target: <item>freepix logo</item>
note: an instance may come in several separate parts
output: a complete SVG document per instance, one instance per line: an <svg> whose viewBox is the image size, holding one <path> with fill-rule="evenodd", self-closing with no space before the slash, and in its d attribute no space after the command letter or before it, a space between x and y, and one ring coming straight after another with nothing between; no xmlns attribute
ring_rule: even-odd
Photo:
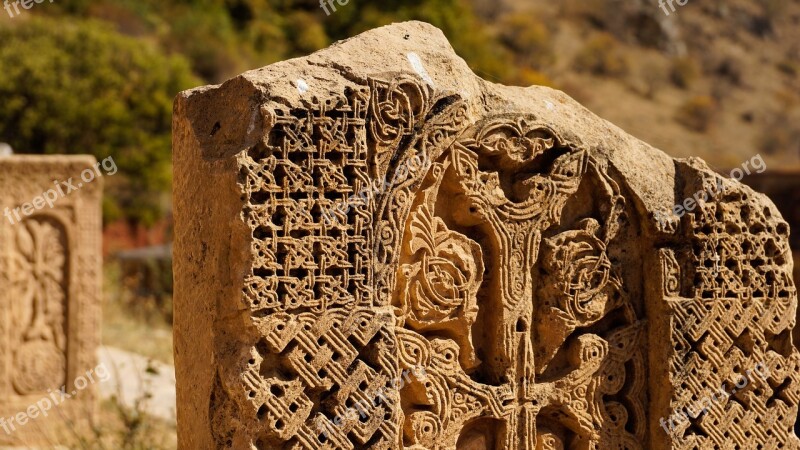
<svg viewBox="0 0 800 450"><path fill-rule="evenodd" d="M17 431L17 427L23 427L33 420L39 417L47 417L52 408L58 407L67 401L75 397L82 391L86 389L91 385L108 381L112 375L104 364L101 364L96 367L87 371L84 375L79 375L74 381L73 386L74 388L69 394L65 385L56 390L49 389L47 394L24 410L10 417L0 417L0 427L8 436Z"/></svg>
<svg viewBox="0 0 800 450"><path fill-rule="evenodd" d="M670 16L671 12L676 12L675 2L679 6L684 6L688 4L689 0L659 0L659 7L662 9L666 16Z"/></svg>
<svg viewBox="0 0 800 450"><path fill-rule="evenodd" d="M13 209L6 207L4 211L4 215L9 221L13 225L23 220L23 216L27 217L47 206L52 209L57 201L80 189L86 184L93 182L98 177L116 174L118 170L113 158L109 156L101 162L96 163L94 167L90 167L82 171L80 175L80 181L75 180L71 177L66 181L53 180L54 188L49 189L31 200ZM101 166L105 174L100 170Z"/></svg>
<svg viewBox="0 0 800 450"><path fill-rule="evenodd" d="M331 11L336 12L337 10L335 4L336 2L341 6L346 6L350 0L320 0L320 6L329 17L331 15Z"/></svg>
<svg viewBox="0 0 800 450"><path fill-rule="evenodd" d="M42 3L46 0L16 0L12 1L8 0L5 0L3 5L9 16L9 17L13 18L17 16L21 13L20 6L25 10L29 10L36 4ZM50 4L55 0L49 0Z"/></svg>
<svg viewBox="0 0 800 450"><path fill-rule="evenodd" d="M693 196L685 198L683 202L675 204L671 211L665 212L661 211L657 211L653 214L662 228L666 227L670 220L679 219L688 213L692 212L696 207L712 198L716 197L725 192L726 188L721 177L716 180L716 185L711 185L708 189L696 192ZM736 181L741 181L745 175L749 175L753 172L760 174L768 169L762 155L758 154L742 164L742 168L735 168L729 173L730 178Z"/></svg>

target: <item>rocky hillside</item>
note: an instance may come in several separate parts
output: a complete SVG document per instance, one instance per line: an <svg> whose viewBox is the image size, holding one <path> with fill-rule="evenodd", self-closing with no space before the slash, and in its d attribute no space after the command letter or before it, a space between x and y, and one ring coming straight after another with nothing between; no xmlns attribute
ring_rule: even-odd
<svg viewBox="0 0 800 450"><path fill-rule="evenodd" d="M683 7L674 2L675 12L665 3L662 10L657 0L567 0L556 2L541 0L474 0L476 9L502 40L518 47L520 61L600 115L640 138L678 157L701 156L717 168L737 166L757 153L763 154L770 168L800 166L800 0L731 0L707 1L691 0Z"/></svg>

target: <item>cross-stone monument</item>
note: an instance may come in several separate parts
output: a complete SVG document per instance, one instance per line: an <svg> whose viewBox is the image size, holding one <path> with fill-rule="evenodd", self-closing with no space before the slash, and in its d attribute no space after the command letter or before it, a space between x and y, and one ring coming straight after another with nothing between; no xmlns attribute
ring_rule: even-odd
<svg viewBox="0 0 800 450"><path fill-rule="evenodd" d="M714 173L699 159L675 160L596 116L559 91L543 87L505 87L480 80L456 54L439 30L415 21L373 30L309 56L248 72L225 83L184 92L176 99L174 125L175 209L175 327L180 448L287 449L754 449L799 448L793 431L800 393L797 350L792 341L796 305L788 227L768 198Z"/></svg>
<svg viewBox="0 0 800 450"><path fill-rule="evenodd" d="M94 411L94 392L90 380L97 365L96 352L100 337L101 251L101 209L102 184L94 157L88 156L19 156L0 157L0 260L0 395L0 445L51 443L51 431L70 422L77 427ZM83 183L81 175L92 182ZM95 175L83 174L88 170Z"/></svg>

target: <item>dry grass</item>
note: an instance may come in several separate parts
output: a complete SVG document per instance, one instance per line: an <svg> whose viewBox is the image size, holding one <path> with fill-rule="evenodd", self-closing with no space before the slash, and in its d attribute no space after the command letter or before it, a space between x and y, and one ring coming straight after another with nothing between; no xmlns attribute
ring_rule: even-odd
<svg viewBox="0 0 800 450"><path fill-rule="evenodd" d="M62 417L48 424L48 428L39 430L39 436L35 442L19 442L20 445L30 448L43 448L99 450L171 450L177 448L177 437L175 425L151 418L139 411L124 410L114 399L101 402L93 418L88 411L85 417L75 420Z"/></svg>
<svg viewBox="0 0 800 450"><path fill-rule="evenodd" d="M128 306L123 302L119 279L119 268L113 264L108 264L105 269L105 278L103 314L103 341L104 345L118 348L173 365L172 328L163 317L151 314L143 314L134 307Z"/></svg>
<svg viewBox="0 0 800 450"><path fill-rule="evenodd" d="M142 410L130 410L119 404L115 399L101 402L94 417L81 424L65 421L58 425L56 430L49 430L56 435L56 440L51 440L53 446L61 446L73 449L102 450L171 450L177 448L177 435L175 425L147 416Z"/></svg>
<svg viewBox="0 0 800 450"><path fill-rule="evenodd" d="M595 75L599 75L613 77L620 77L628 73L630 64L627 57L621 50L619 44L613 36L607 33L602 33L590 39L575 59L575 66L580 70L587 71Z"/></svg>
<svg viewBox="0 0 800 450"><path fill-rule="evenodd" d="M144 404L151 394L145 393L141 398L137 399L133 408L127 408L114 398L101 401L94 416L88 412L78 423L64 419L55 429L47 431L53 446L59 445L76 449L104 450L108 449L137 450L153 449L168 450L177 448L176 424L148 416L144 411ZM106 265L104 272L103 345L116 347L167 363L172 364L172 336L171 329L164 318L144 317L122 304L118 268L114 265Z"/></svg>
<svg viewBox="0 0 800 450"><path fill-rule="evenodd" d="M716 103L712 97L701 95L690 98L679 110L676 116L677 121L689 129L699 132L704 132L708 130L711 125L715 115Z"/></svg>

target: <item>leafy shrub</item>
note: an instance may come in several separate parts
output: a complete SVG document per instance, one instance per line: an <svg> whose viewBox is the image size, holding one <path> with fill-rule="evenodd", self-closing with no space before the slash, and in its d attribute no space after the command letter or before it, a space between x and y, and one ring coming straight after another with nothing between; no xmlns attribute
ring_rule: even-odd
<svg viewBox="0 0 800 450"><path fill-rule="evenodd" d="M783 73L792 77L796 77L800 72L800 63L794 61L792 60L786 59L777 63L777 68Z"/></svg>
<svg viewBox="0 0 800 450"><path fill-rule="evenodd" d="M514 81L518 86L531 86L535 85L540 86L555 87L555 83L546 75L533 69L520 69Z"/></svg>
<svg viewBox="0 0 800 450"><path fill-rule="evenodd" d="M729 55L722 58L718 63L715 69L715 74L721 79L729 82L735 86L739 86L742 84L744 77L744 64L739 58Z"/></svg>
<svg viewBox="0 0 800 450"><path fill-rule="evenodd" d="M640 88L639 91L644 97L651 99L655 98L656 94L661 87L667 83L666 69L662 64L658 64L654 61L650 61L640 66L638 78Z"/></svg>
<svg viewBox="0 0 800 450"><path fill-rule="evenodd" d="M800 129L795 126L787 120L774 127L763 130L757 140L756 144L759 150L764 153L770 155L776 155L796 157L800 152Z"/></svg>
<svg viewBox="0 0 800 450"><path fill-rule="evenodd" d="M99 158L113 156L121 173L106 179L105 217L108 221L124 217L145 224L154 222L168 206L171 177L170 137L172 100L179 91L197 85L220 82L243 71L318 50L335 40L349 37L367 29L404 20L424 20L443 30L458 53L470 62L472 69L489 79L503 83L513 82L519 74L513 55L477 15L466 0L352 0L327 17L315 0L75 0L55 3L0 29L0 65L4 73L0 80L0 96L4 104L0 114L0 142L9 142L17 151L43 153L93 153ZM521 45L538 46L542 30L528 32L518 25L516 41Z"/></svg>
<svg viewBox="0 0 800 450"><path fill-rule="evenodd" d="M32 17L0 29L0 65L4 72L0 80L0 96L4 101L0 113L0 140L10 143L18 152L53 154L91 153L100 160L112 156L120 172L108 179L105 206L106 218L110 220L119 215L146 223L157 220L163 211L160 194L168 192L171 181L171 114L173 97L180 91L198 83L183 58L165 55L150 44L120 35L108 26L94 21L77 20L68 22L47 18Z"/></svg>
<svg viewBox="0 0 800 450"><path fill-rule="evenodd" d="M291 14L288 19L290 26L290 30L289 35L294 43L299 54L307 54L325 47L329 44L329 39L323 26L312 14L305 12L299 11Z"/></svg>
<svg viewBox="0 0 800 450"><path fill-rule="evenodd" d="M541 68L550 65L555 61L555 57L550 38L550 32L544 24L533 15L509 14L502 18L499 25L501 41L516 54L519 55L519 61L527 66Z"/></svg>
<svg viewBox="0 0 800 450"><path fill-rule="evenodd" d="M674 59L673 58L670 73L670 79L675 86L685 89L689 88L699 75L699 68L693 59L686 57L679 57Z"/></svg>
<svg viewBox="0 0 800 450"><path fill-rule="evenodd" d="M789 112L793 110L796 100L790 92L779 92L777 100L780 106L773 110L766 113L760 121L762 131L756 139L756 146L762 152L769 155L788 156L795 159L800 153L800 128L795 117Z"/></svg>
<svg viewBox="0 0 800 450"><path fill-rule="evenodd" d="M708 130L714 118L717 105L712 97L704 95L699 95L691 98L679 108L676 118L678 122L687 128L699 132L704 132Z"/></svg>
<svg viewBox="0 0 800 450"><path fill-rule="evenodd" d="M585 46L576 56L575 65L579 70L585 70L597 75L614 76L622 76L629 72L629 62L619 49L619 45L615 38L609 34L605 33L601 33L588 41Z"/></svg>
<svg viewBox="0 0 800 450"><path fill-rule="evenodd" d="M222 6L210 6L202 8L180 8L180 12L170 24L171 37L164 42L164 46L171 51L183 53L190 60L193 71L209 82L218 83L248 68L243 53L237 49L238 35L234 22Z"/></svg>

